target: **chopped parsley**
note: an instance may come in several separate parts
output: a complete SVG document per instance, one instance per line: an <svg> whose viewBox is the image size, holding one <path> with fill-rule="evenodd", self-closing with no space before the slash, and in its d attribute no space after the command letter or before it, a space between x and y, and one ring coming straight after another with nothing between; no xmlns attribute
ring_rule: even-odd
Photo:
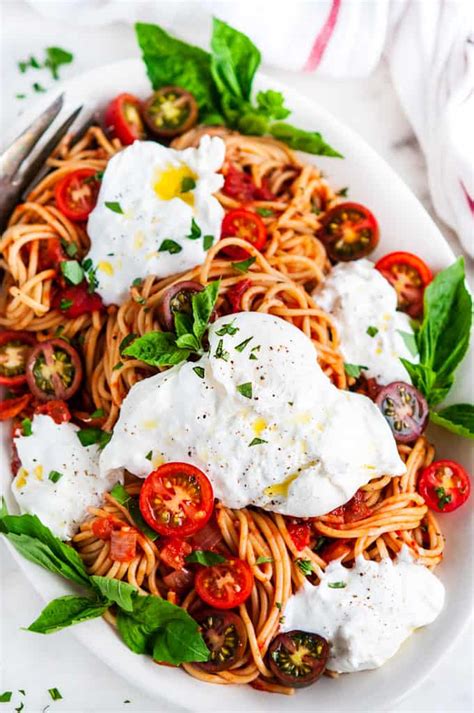
<svg viewBox="0 0 474 713"><path fill-rule="evenodd" d="M37 93L45 93L46 91L46 90L40 83L36 82L32 85L34 91Z"/></svg>
<svg viewBox="0 0 474 713"><path fill-rule="evenodd" d="M76 255L78 251L78 247L76 243L74 242L69 242L64 239L61 239L61 244L68 257L74 258Z"/></svg>
<svg viewBox="0 0 474 713"><path fill-rule="evenodd" d="M368 368L367 366L359 365L348 363L344 363L344 369L347 375L351 377L357 378L361 375L361 370L367 370Z"/></svg>
<svg viewBox="0 0 474 713"><path fill-rule="evenodd" d="M261 556L256 559L256 563L257 565L262 564L273 562L273 557L269 557Z"/></svg>
<svg viewBox="0 0 474 713"><path fill-rule="evenodd" d="M95 419L96 418L101 418L105 416L105 413L103 408L98 408L91 414L91 418Z"/></svg>
<svg viewBox="0 0 474 713"><path fill-rule="evenodd" d="M73 60L73 54L70 52L59 47L48 47L46 50L46 58L44 66L50 69L53 79L58 80L59 78L58 68L65 64L70 64Z"/></svg>
<svg viewBox="0 0 474 713"><path fill-rule="evenodd" d="M54 700L58 700L62 699L62 696L60 692L57 688L50 688L52 689L48 689L48 691L53 701Z"/></svg>
<svg viewBox="0 0 474 713"><path fill-rule="evenodd" d="M232 262L232 267L238 271L242 273L244 273L248 271L251 266L255 263L256 259L256 257L251 257L247 259L239 262Z"/></svg>
<svg viewBox="0 0 474 713"><path fill-rule="evenodd" d="M229 353L223 348L223 341L224 340L220 339L217 346L215 353L215 357L221 359L225 360L223 361L228 361L229 357Z"/></svg>
<svg viewBox="0 0 474 713"><path fill-rule="evenodd" d="M0 703L3 703L10 702L12 695L12 691L6 691L0 695Z"/></svg>
<svg viewBox="0 0 474 713"><path fill-rule="evenodd" d="M60 302L60 310L62 310L64 311L68 309L73 305L73 301L70 299L66 299L62 298Z"/></svg>
<svg viewBox="0 0 474 713"><path fill-rule="evenodd" d="M159 252L167 252L171 254L176 254L182 251L182 247L178 243L171 239L166 239L162 241L162 242L159 248L158 247Z"/></svg>
<svg viewBox="0 0 474 713"><path fill-rule="evenodd" d="M313 566L310 560L306 559L297 559L296 564L302 573L306 576L308 576L313 573Z"/></svg>
<svg viewBox="0 0 474 713"><path fill-rule="evenodd" d="M324 536L318 536L314 549L314 552L319 552L328 540L328 538Z"/></svg>
<svg viewBox="0 0 474 713"><path fill-rule="evenodd" d="M132 281L132 287L140 287L142 283L142 278L138 277Z"/></svg>
<svg viewBox="0 0 474 713"><path fill-rule="evenodd" d="M243 396L250 399L252 398L252 384L251 382L247 382L236 386L238 392Z"/></svg>
<svg viewBox="0 0 474 713"><path fill-rule="evenodd" d="M256 211L260 216L265 217L270 217L274 216L274 211L270 209L266 208L257 208Z"/></svg>
<svg viewBox="0 0 474 713"><path fill-rule="evenodd" d="M32 423L30 419L31 418L24 418L21 423L23 434L25 436L31 436L32 434Z"/></svg>
<svg viewBox="0 0 474 713"><path fill-rule="evenodd" d="M99 182L103 179L104 172L105 171L101 170L90 176L85 178L83 182L86 184L93 183L97 181Z"/></svg>
<svg viewBox="0 0 474 713"><path fill-rule="evenodd" d="M23 61L19 61L18 64L19 71L23 74L30 68L39 69L41 68L41 66L37 59L33 56L29 56L31 57L27 60Z"/></svg>
<svg viewBox="0 0 474 713"><path fill-rule="evenodd" d="M88 291L91 295L99 284L96 275L97 268L95 268L91 259L87 257L82 263L82 267L86 276L88 283Z"/></svg>
<svg viewBox="0 0 474 713"><path fill-rule="evenodd" d="M346 583L341 581L336 581L338 582L332 582L328 583L328 587L334 589L341 589L346 587Z"/></svg>
<svg viewBox="0 0 474 713"><path fill-rule="evenodd" d="M203 238L203 246L205 251L209 250L210 248L213 244L214 239L212 235L204 235Z"/></svg>
<svg viewBox="0 0 474 713"><path fill-rule="evenodd" d="M257 352L260 350L261 346L262 345L257 345L251 349L251 354L250 352L249 359L252 360L257 360L258 358L255 352Z"/></svg>
<svg viewBox="0 0 474 713"><path fill-rule="evenodd" d="M122 368L123 367L123 363L121 362L119 362L114 365L112 370L118 370Z"/></svg>
<svg viewBox="0 0 474 713"><path fill-rule="evenodd" d="M194 240L195 240L201 237L202 233L201 229L200 228L196 222L194 218L192 218L190 235L189 233L186 237L189 239Z"/></svg>
<svg viewBox="0 0 474 713"><path fill-rule="evenodd" d="M275 602L275 607L280 610L282 609L282 606L281 602Z"/></svg>
<svg viewBox="0 0 474 713"><path fill-rule="evenodd" d="M48 479L54 483L56 483L63 477L63 473L60 472L55 470L51 470L49 474Z"/></svg>
<svg viewBox="0 0 474 713"><path fill-rule="evenodd" d="M204 378L205 372L204 368L199 366L197 366L193 368L193 370L197 375L198 377L202 379Z"/></svg>
<svg viewBox="0 0 474 713"><path fill-rule="evenodd" d="M374 337L378 334L379 330L377 327L373 326L369 326L366 331L366 332L369 336L373 338Z"/></svg>
<svg viewBox="0 0 474 713"><path fill-rule="evenodd" d="M150 461L152 460L153 452L154 451L150 450L145 457L146 457L146 459Z"/></svg>
<svg viewBox="0 0 474 713"><path fill-rule="evenodd" d="M83 281L84 277L84 270L81 266L77 260L71 260L67 261L64 261L60 263L61 272L68 282L73 285L79 285Z"/></svg>
<svg viewBox="0 0 474 713"><path fill-rule="evenodd" d="M217 332L216 330L216 335L221 336L228 335L232 336L236 334L239 330L239 328L233 326L233 322L236 320L234 320L230 323L224 324Z"/></svg>
<svg viewBox="0 0 474 713"><path fill-rule="evenodd" d="M189 176L185 176L182 180L181 183L181 187L180 189L181 193L186 193L193 190L196 186L196 182L193 178Z"/></svg>
<svg viewBox="0 0 474 713"><path fill-rule="evenodd" d="M15 96L17 100L18 99L21 100L26 98L26 94L21 93L17 93Z"/></svg>
<svg viewBox="0 0 474 713"><path fill-rule="evenodd" d="M252 336L245 340L235 347L236 350L240 352L243 352L245 348L253 338Z"/></svg>
<svg viewBox="0 0 474 713"><path fill-rule="evenodd" d="M452 495L446 492L444 487L435 488L435 492L438 499L438 507L443 511L444 507L452 501Z"/></svg>
<svg viewBox="0 0 474 713"><path fill-rule="evenodd" d="M348 193L349 187L344 187L337 191L336 195L343 197L347 197Z"/></svg>
<svg viewBox="0 0 474 713"><path fill-rule="evenodd" d="M108 432L96 427L83 428L77 432L77 436L82 445L85 447L95 444L97 444L101 449L105 447L112 437L112 433Z"/></svg>
<svg viewBox="0 0 474 713"><path fill-rule="evenodd" d="M117 213L118 214L123 214L124 212L119 202L107 202L106 200L105 205L106 207L113 212Z"/></svg>
<svg viewBox="0 0 474 713"><path fill-rule="evenodd" d="M249 443L249 447L269 443L266 440L256 437Z"/></svg>

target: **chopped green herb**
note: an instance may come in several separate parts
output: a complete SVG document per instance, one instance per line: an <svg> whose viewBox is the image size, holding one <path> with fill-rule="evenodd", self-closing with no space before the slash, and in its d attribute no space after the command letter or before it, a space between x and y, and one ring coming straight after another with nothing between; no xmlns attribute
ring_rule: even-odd
<svg viewBox="0 0 474 713"><path fill-rule="evenodd" d="M265 217L273 217L274 215L274 211L270 209L264 208L257 208L256 211L260 216Z"/></svg>
<svg viewBox="0 0 474 713"><path fill-rule="evenodd" d="M328 583L328 587L334 589L341 589L346 587L346 583L341 581L337 581L339 582L334 582Z"/></svg>
<svg viewBox="0 0 474 713"><path fill-rule="evenodd" d="M220 336L229 335L233 336L235 334L239 331L239 328L233 326L233 322L236 320L234 320L230 323L224 324L220 329L216 331L216 335Z"/></svg>
<svg viewBox="0 0 474 713"><path fill-rule="evenodd" d="M196 222L194 218L192 218L190 235L189 233L186 237L189 239L194 240L195 240L201 237L202 233L201 229L200 228Z"/></svg>
<svg viewBox="0 0 474 713"><path fill-rule="evenodd" d="M434 490L438 499L438 505L441 511L446 505L452 501L452 495L447 493L443 487L439 487Z"/></svg>
<svg viewBox="0 0 474 713"><path fill-rule="evenodd" d="M257 565L262 564L273 562L273 557L269 557L261 556L256 559L256 563Z"/></svg>
<svg viewBox="0 0 474 713"><path fill-rule="evenodd" d="M313 566L310 560L306 559L297 559L296 564L302 573L306 576L308 576L313 573Z"/></svg>
<svg viewBox="0 0 474 713"><path fill-rule="evenodd" d="M112 437L112 433L108 432L96 427L91 427L82 429L77 432L77 436L84 447L91 446L89 445L97 444L101 449L105 447Z"/></svg>
<svg viewBox="0 0 474 713"><path fill-rule="evenodd" d="M118 214L123 214L124 212L119 202L112 201L114 202L105 202L105 206L110 210Z"/></svg>
<svg viewBox="0 0 474 713"><path fill-rule="evenodd" d="M243 352L245 348L253 338L254 337L249 337L249 338L245 340L235 347L236 350L240 352Z"/></svg>
<svg viewBox="0 0 474 713"><path fill-rule="evenodd" d="M66 299L62 298L60 302L60 310L62 310L64 311L68 309L73 305L73 301L70 299Z"/></svg>
<svg viewBox="0 0 474 713"><path fill-rule="evenodd" d="M247 259L239 262L232 262L232 267L238 271L242 273L244 273L248 271L251 266L255 263L256 259L256 257L251 257Z"/></svg>
<svg viewBox="0 0 474 713"><path fill-rule="evenodd" d="M23 435L26 436L31 436L32 434L32 423L30 418L24 418L21 423L22 427Z"/></svg>
<svg viewBox="0 0 474 713"><path fill-rule="evenodd" d="M245 397L251 399L252 397L252 384L251 382L247 382L236 386L238 392Z"/></svg>
<svg viewBox="0 0 474 713"><path fill-rule="evenodd" d="M48 691L53 701L54 700L59 700L63 698L60 692L57 688L51 688L53 689L48 689Z"/></svg>
<svg viewBox="0 0 474 713"><path fill-rule="evenodd" d="M26 98L26 94L18 93L15 95L16 99L17 99L21 100Z"/></svg>
<svg viewBox="0 0 474 713"><path fill-rule="evenodd" d="M0 695L0 703L3 703L10 702L12 695L12 691L6 691Z"/></svg>
<svg viewBox="0 0 474 713"><path fill-rule="evenodd" d="M249 447L255 446L257 445L269 443L266 440L258 438L254 438L249 444Z"/></svg>
<svg viewBox="0 0 474 713"><path fill-rule="evenodd" d="M186 193L193 190L196 186L196 182L193 178L189 176L185 176L182 180L181 185L181 193Z"/></svg>
<svg viewBox="0 0 474 713"><path fill-rule="evenodd" d="M87 184L95 182L99 182L103 179L104 171L97 171L96 173L84 179L84 183Z"/></svg>
<svg viewBox="0 0 474 713"><path fill-rule="evenodd" d="M282 609L282 603L280 602L275 602L275 607L280 610Z"/></svg>
<svg viewBox="0 0 474 713"><path fill-rule="evenodd" d="M343 187L337 191L336 195L343 197L347 197L349 188L347 187Z"/></svg>
<svg viewBox="0 0 474 713"><path fill-rule="evenodd" d="M418 349L415 334L403 331L404 330L398 330L398 332L401 336L408 350L412 356L418 356Z"/></svg>
<svg viewBox="0 0 474 713"><path fill-rule="evenodd" d="M123 352L138 336L137 334L133 333L126 335L122 340L119 346L119 352L121 356L123 356Z"/></svg>
<svg viewBox="0 0 474 713"><path fill-rule="evenodd" d="M103 408L97 408L91 415L91 417L92 419L101 418L105 416L105 413Z"/></svg>
<svg viewBox="0 0 474 713"><path fill-rule="evenodd" d="M200 564L206 566L210 566L214 565L219 564L226 561L226 558L219 554L212 551L200 550L195 550L184 558L187 563L195 563Z"/></svg>
<svg viewBox="0 0 474 713"><path fill-rule="evenodd" d="M367 370L368 368L367 366L351 364L349 363L344 363L344 368L347 375L351 377L357 378L361 375L361 370Z"/></svg>
<svg viewBox="0 0 474 713"><path fill-rule="evenodd" d="M373 326L369 326L366 331L366 332L369 336L373 338L374 337L378 334L379 330L377 327Z"/></svg>
<svg viewBox="0 0 474 713"><path fill-rule="evenodd" d="M121 362L119 362L114 365L112 370L118 370L122 368L123 367L123 363Z"/></svg>
<svg viewBox="0 0 474 713"><path fill-rule="evenodd" d="M61 272L68 282L74 285L78 285L83 281L84 277L84 271L83 269L77 260L71 260L67 261L64 261L60 263Z"/></svg>
<svg viewBox="0 0 474 713"><path fill-rule="evenodd" d="M199 378L203 379L205 375L205 371L203 367L202 367L197 366L193 368L193 370L197 375Z"/></svg>
<svg viewBox="0 0 474 713"><path fill-rule="evenodd" d="M158 247L159 252L168 252L171 254L176 254L182 251L182 247L178 243L173 240L169 239L162 240L162 242L159 248Z"/></svg>
<svg viewBox="0 0 474 713"><path fill-rule="evenodd" d="M25 690L23 689L18 689L19 693L25 696L26 694Z"/></svg>
<svg viewBox="0 0 474 713"><path fill-rule="evenodd" d="M132 283L132 287L140 287L142 284L142 278L138 277L134 279Z"/></svg>
<svg viewBox="0 0 474 713"><path fill-rule="evenodd" d="M19 706L14 709L15 711L15 713L21 713L24 707L24 702L21 702Z"/></svg>
<svg viewBox="0 0 474 713"><path fill-rule="evenodd" d="M74 258L76 255L78 251L78 247L76 243L74 242L70 242L63 239L61 239L61 244L68 257Z"/></svg>
<svg viewBox="0 0 474 713"><path fill-rule="evenodd" d="M54 483L56 483L63 477L63 473L60 472L55 470L51 470L49 474L48 479Z"/></svg>
<svg viewBox="0 0 474 713"><path fill-rule="evenodd" d="M217 358L225 360L223 361L228 361L229 357L229 352L225 351L223 347L223 341L224 340L220 339L217 346L214 357L215 356Z"/></svg>
<svg viewBox="0 0 474 713"><path fill-rule="evenodd" d="M73 54L70 52L59 47L48 47L46 50L46 59L44 66L50 69L54 79L58 81L59 77L58 68L65 64L70 64L73 60Z"/></svg>
<svg viewBox="0 0 474 713"><path fill-rule="evenodd" d="M153 452L154 451L150 450L145 457L146 457L147 460L151 461L153 456Z"/></svg>
<svg viewBox="0 0 474 713"><path fill-rule="evenodd" d="M40 69L41 67L40 63L38 61L34 56L29 56L31 57L27 60L18 62L18 67L21 73L25 73L27 69L32 68L36 69Z"/></svg>
<svg viewBox="0 0 474 713"><path fill-rule="evenodd" d="M32 85L34 91L37 93L45 93L46 91L46 90L40 83L36 82Z"/></svg>
<svg viewBox="0 0 474 713"><path fill-rule="evenodd" d="M209 250L212 246L214 241L214 239L212 235L204 235L203 238L203 247L205 251Z"/></svg>
<svg viewBox="0 0 474 713"><path fill-rule="evenodd" d="M313 548L314 552L319 552L324 545L325 545L328 540L328 538L324 536L318 536L317 540L316 541L315 547Z"/></svg>

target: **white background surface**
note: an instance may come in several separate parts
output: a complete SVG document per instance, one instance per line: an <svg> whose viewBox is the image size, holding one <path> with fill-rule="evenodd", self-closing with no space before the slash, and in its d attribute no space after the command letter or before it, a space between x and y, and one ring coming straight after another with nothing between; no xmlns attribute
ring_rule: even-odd
<svg viewBox="0 0 474 713"><path fill-rule="evenodd" d="M37 615L43 605L3 546L0 552L0 562L2 583L0 647L1 673L0 692L14 690L13 702L0 710L13 710L24 700L24 713L40 711L46 706L65 712L114 711L159 711L165 713L180 710L146 697L121 679L81 646L68 631L45 637L22 631ZM1 40L0 73L1 79L0 130L10 126L27 101L14 99L17 92L32 95L31 84L37 80L46 87L53 84L47 73L31 71L23 76L18 72L17 61L34 53L40 60L45 46L58 45L75 52L75 63L63 69L61 76L65 78L102 64L137 55L132 29L120 24L98 29L79 28L67 24L46 22L33 13L22 0L0 0ZM330 83L311 76L277 72L276 76L323 105L361 134L394 167L432 215L423 158L391 87L390 79L385 66L381 65L369 80ZM418 711L454 713L466 713L473 710L473 640L471 627L427 682L392 711ZM441 224L441 229L458 255L461 251L455 237ZM46 690L56 686L65 698L54 703ZM124 90L133 90L124 78ZM278 700L275 696L274 710L278 712ZM18 693L18 689L25 689L26 697ZM218 710L218 691L216 687L216 706ZM315 709L317 709L317 692L315 688ZM472 262L467 266L472 277Z"/></svg>

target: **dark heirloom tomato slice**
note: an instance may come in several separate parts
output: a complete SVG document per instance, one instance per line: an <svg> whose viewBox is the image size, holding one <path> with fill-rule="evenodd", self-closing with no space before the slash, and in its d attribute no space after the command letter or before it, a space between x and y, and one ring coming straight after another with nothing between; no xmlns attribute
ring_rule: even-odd
<svg viewBox="0 0 474 713"><path fill-rule="evenodd" d="M71 420L71 414L67 405L63 400L50 400L35 407L35 413L38 414L48 415L54 420L56 424L66 423Z"/></svg>
<svg viewBox="0 0 474 713"><path fill-rule="evenodd" d="M109 104L105 112L104 119L105 126L112 136L118 138L123 145L130 145L136 140L145 138L145 130L141 115L141 103L139 99L133 95L126 93L122 93L112 100Z"/></svg>
<svg viewBox="0 0 474 713"><path fill-rule="evenodd" d="M59 310L68 318L73 319L82 315L102 310L104 307L101 297L96 293L89 293L87 284L84 282L75 286L69 286L57 292L54 296L52 303L53 308Z"/></svg>
<svg viewBox="0 0 474 713"><path fill-rule="evenodd" d="M393 252L380 259L375 266L396 290L398 299L398 308L414 318L421 317L423 310L423 304L424 290L433 278L431 271L422 259L411 253L405 252Z"/></svg>
<svg viewBox="0 0 474 713"><path fill-rule="evenodd" d="M455 461L444 460L434 462L423 470L418 481L418 490L429 507L435 511L445 513L455 510L466 502L469 497L471 488L469 476L463 467Z"/></svg>
<svg viewBox="0 0 474 713"><path fill-rule="evenodd" d="M9 330L0 333L0 385L4 385L13 389L26 382L26 362L33 346L36 345L36 339L34 335L25 331L20 331Z"/></svg>
<svg viewBox="0 0 474 713"><path fill-rule="evenodd" d="M174 86L165 86L154 93L144 104L143 115L147 126L154 135L165 138L174 137L187 131L196 124L198 116L198 107L193 95L180 87Z"/></svg>
<svg viewBox="0 0 474 713"><path fill-rule="evenodd" d="M293 630L289 632L278 634L269 647L268 656L269 667L275 677L285 685L293 687L306 687L315 682L321 675L326 667L329 654L329 644L322 636L298 630Z"/></svg>
<svg viewBox="0 0 474 713"><path fill-rule="evenodd" d="M165 464L161 466L147 477L140 491L140 510L144 518L150 527L163 536L177 535L183 537L192 534L204 526L212 514L214 503L214 498L211 483L202 471L187 463L174 462Z"/></svg>
<svg viewBox="0 0 474 713"><path fill-rule="evenodd" d="M374 216L364 205L348 202L336 205L323 216L317 237L323 242L330 258L334 261L349 261L358 259L368 255L374 250L379 240L379 230L377 222Z"/></svg>
<svg viewBox="0 0 474 713"><path fill-rule="evenodd" d="M244 279L235 284L227 291L226 296L229 302L231 310L231 313L237 313L242 311L242 298L245 293L252 285L252 281L249 279Z"/></svg>
<svg viewBox="0 0 474 713"><path fill-rule="evenodd" d="M195 281L188 280L175 283L166 289L163 293L158 304L158 318L163 329L170 331L174 331L175 327L175 314L179 313L192 315L192 295L204 290L203 285Z"/></svg>
<svg viewBox="0 0 474 713"><path fill-rule="evenodd" d="M72 397L79 388L82 377L82 366L78 353L69 343L62 339L56 338L39 343L31 352L28 361L26 370L28 385L33 395L43 401L54 400L66 400Z"/></svg>
<svg viewBox="0 0 474 713"><path fill-rule="evenodd" d="M311 528L309 523L297 519L293 519L286 523L288 532L295 546L299 551L308 546L310 542Z"/></svg>
<svg viewBox="0 0 474 713"><path fill-rule="evenodd" d="M221 234L221 239L229 237L236 237L251 244L258 250L262 250L266 243L267 239L267 233L265 225L262 220L257 214L247 210L241 209L237 209L231 211L225 215L222 223ZM245 260L249 254L245 249L235 246L227 246L222 251L225 255L234 260Z"/></svg>
<svg viewBox="0 0 474 713"><path fill-rule="evenodd" d="M22 413L32 399L32 395L28 393L15 398L11 398L0 401L0 421L11 419Z"/></svg>
<svg viewBox="0 0 474 713"><path fill-rule="evenodd" d="M273 201L276 199L274 194L269 190L267 181L263 179L261 187L257 187L254 182L252 176L230 164L225 173L225 179L222 191L224 194L242 203L247 203L253 201Z"/></svg>
<svg viewBox="0 0 474 713"><path fill-rule="evenodd" d="M241 658L247 643L247 634L245 626L241 618L236 614L230 611L206 610L195 616L200 628L201 633L210 653L208 661L195 664L204 671L214 673L228 669Z"/></svg>
<svg viewBox="0 0 474 713"><path fill-rule="evenodd" d="M425 398L414 386L398 380L385 386L379 391L375 401L388 423L397 442L404 443L409 443L415 440L427 428L429 409Z"/></svg>
<svg viewBox="0 0 474 713"><path fill-rule="evenodd" d="M222 563L200 569L196 575L195 588L200 598L208 604L219 609L228 609L236 607L241 604L250 596L253 586L254 578L251 568L245 561L235 558L231 558Z"/></svg>
<svg viewBox="0 0 474 713"><path fill-rule="evenodd" d="M82 221L86 220L96 204L98 194L100 187L100 182L95 177L97 173L96 169L83 168L67 174L56 184L55 191L56 204L63 215L74 221Z"/></svg>
<svg viewBox="0 0 474 713"><path fill-rule="evenodd" d="M180 537L170 537L163 541L163 546L160 550L160 559L163 563L172 568L178 570L182 569L185 564L185 557L193 551L193 546Z"/></svg>

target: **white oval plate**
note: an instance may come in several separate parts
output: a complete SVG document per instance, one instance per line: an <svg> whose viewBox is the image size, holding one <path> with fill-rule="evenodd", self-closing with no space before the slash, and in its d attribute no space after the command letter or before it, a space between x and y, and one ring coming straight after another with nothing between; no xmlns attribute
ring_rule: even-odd
<svg viewBox="0 0 474 713"><path fill-rule="evenodd" d="M108 665L147 693L194 711L216 709L231 711L306 711L315 708L326 711L357 711L380 710L391 706L426 677L451 646L469 618L473 605L471 582L473 527L472 507L466 507L458 513L439 518L447 537L446 560L437 571L447 589L446 607L434 624L414 634L397 655L382 668L374 671L342 676L336 680L324 678L315 687L302 690L291 697L264 694L246 686L215 686L204 684L175 669L156 666L150 659L133 654L119 640L114 630L100 619L73 627L77 638ZM295 92L260 73L256 80L256 89L275 88L284 92L287 105L293 109L291 122L304 128L321 131L327 141L345 156L345 160L306 156L307 160L319 164L334 187L350 186L350 199L366 204L376 214L381 230L381 241L374 258L396 249L417 252L436 271L453 262L454 256L438 229L413 194L385 162L356 134L323 109ZM151 92L142 62L138 60L127 60L105 66L82 75L57 88L66 92L64 114L82 103L86 112L100 111L110 98L125 90L143 97ZM33 586L46 601L71 591L71 587L65 582L25 560L13 550L13 554ZM469 466L473 450L467 441L433 428L439 455L454 457ZM468 375L466 361L451 400L472 401L473 385ZM22 116L13 129L9 141L53 99L49 93ZM10 510L15 510L8 486L11 479L8 467L3 467L0 475ZM3 429L2 462L9 463L7 429Z"/></svg>

